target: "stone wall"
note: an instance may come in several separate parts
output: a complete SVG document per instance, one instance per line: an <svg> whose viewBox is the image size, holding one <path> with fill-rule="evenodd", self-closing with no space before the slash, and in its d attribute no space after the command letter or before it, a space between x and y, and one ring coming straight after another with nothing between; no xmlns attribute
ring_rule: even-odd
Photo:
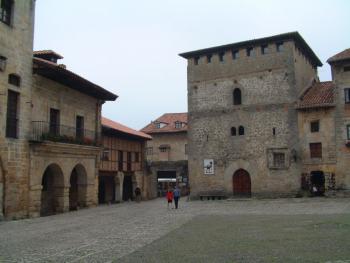
<svg viewBox="0 0 350 263"><path fill-rule="evenodd" d="M34 15L35 1L30 0L26 1L15 0L11 26L0 22L0 55L7 58L7 65L5 71L0 73L0 149L0 153L3 163L3 167L5 175L2 183L5 195L4 204L0 204L8 219L27 217L28 201L28 183L29 161L29 151L27 139L30 130L31 104L32 67L33 45ZM15 91L19 94L18 115L18 139L6 138L7 90ZM8 74L17 74L21 79L20 87L8 84Z"/></svg>
<svg viewBox="0 0 350 263"><path fill-rule="evenodd" d="M238 59L233 59L230 50L225 53L223 61L219 60L218 54L213 54L210 64L206 62L205 55L200 58L199 65L195 65L193 59L188 60L188 91L189 125L188 137L189 141L189 176L191 184L191 195L197 195L214 191L220 191L229 196L233 194L232 182L233 174L239 169L243 169L250 173L252 194L269 196L276 195L293 195L299 188L300 184L301 162L293 158L294 152L300 154L298 135L297 112L294 107L299 95L296 84L303 86L305 81L300 78L309 79L311 73L315 75L315 70L307 70L303 76L303 69L296 73L295 67L302 69L310 67L301 64L309 62L297 62L301 65L296 66L295 52L295 44L291 41L285 41L281 52L276 52L275 43L269 43L267 54L262 54L259 46L254 47L254 55L247 57L244 48L240 49ZM271 155L275 152L281 152L285 154L285 167L278 169L271 167ZM214 175L204 175L203 159L214 159ZM242 93L242 105L233 105L233 92L238 87ZM238 126L244 126L244 135L238 136ZM237 128L237 136L231 136L231 127Z"/></svg>
<svg viewBox="0 0 350 263"><path fill-rule="evenodd" d="M350 104L345 104L345 95L344 88L350 88L350 71L344 71L344 66L350 66L350 61L345 62L333 64L332 67L332 73L333 81L335 81L336 87L336 106L335 119L336 135L337 165L336 174L339 188L342 189L350 190L350 148L345 146L346 142L348 142L346 131L347 125L350 125Z"/></svg>
<svg viewBox="0 0 350 263"><path fill-rule="evenodd" d="M187 132L179 132L177 133L164 133L151 134L152 140L147 141L146 147L152 147L153 151L152 150L153 154L146 156L147 160L154 161L172 161L187 160L187 155L185 152L185 146L187 143ZM159 150L160 145L170 145L170 150L167 154L167 160L163 159L161 155L160 148Z"/></svg>

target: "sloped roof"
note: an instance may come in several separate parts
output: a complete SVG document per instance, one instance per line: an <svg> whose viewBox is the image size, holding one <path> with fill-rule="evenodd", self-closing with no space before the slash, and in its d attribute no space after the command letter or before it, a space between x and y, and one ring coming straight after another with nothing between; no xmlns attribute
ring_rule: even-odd
<svg viewBox="0 0 350 263"><path fill-rule="evenodd" d="M338 53L327 60L328 63L332 63L346 60L350 60L350 48L344 50L343 51Z"/></svg>
<svg viewBox="0 0 350 263"><path fill-rule="evenodd" d="M295 31L267 37L255 39L224 45L207 48L183 53L178 55L186 59L210 53L218 53L218 52L251 46L265 44L270 42L274 42L283 41L293 40L302 51L302 52L306 54L314 66L322 66L322 62L320 60L299 33Z"/></svg>
<svg viewBox="0 0 350 263"><path fill-rule="evenodd" d="M106 127L125 134L138 137L144 139L149 140L153 138L151 136L140 131L135 130L119 123L117 122L104 117L102 117L102 126Z"/></svg>
<svg viewBox="0 0 350 263"><path fill-rule="evenodd" d="M38 57L43 56L49 55L57 58L58 59L63 59L63 56L62 56L54 51L52 50L37 50L39 51L34 51L33 54L36 58L37 55Z"/></svg>
<svg viewBox="0 0 350 263"><path fill-rule="evenodd" d="M63 66L53 62L37 57L33 57L33 72L40 75L74 89L93 97L103 100L108 101L112 101L116 100L118 96L110 92L80 76L73 72L68 70Z"/></svg>
<svg viewBox="0 0 350 263"><path fill-rule="evenodd" d="M166 113L149 124L140 131L150 134L155 133L170 133L183 132L187 132L187 113ZM158 122L166 124L165 126L161 128L157 128L156 125L157 121ZM183 124L181 128L175 128L175 124L176 122L180 122Z"/></svg>
<svg viewBox="0 0 350 263"><path fill-rule="evenodd" d="M331 81L328 81L324 82L317 82L311 85L304 93L301 97L297 108L300 109L316 108L329 107L334 107L335 90L335 86L333 82Z"/></svg>

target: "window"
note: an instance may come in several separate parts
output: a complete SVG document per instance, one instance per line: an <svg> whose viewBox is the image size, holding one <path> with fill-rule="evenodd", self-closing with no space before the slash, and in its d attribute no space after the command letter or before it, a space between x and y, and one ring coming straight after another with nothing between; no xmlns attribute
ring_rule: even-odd
<svg viewBox="0 0 350 263"><path fill-rule="evenodd" d="M276 133L276 128L273 128L273 134L275 137Z"/></svg>
<svg viewBox="0 0 350 263"><path fill-rule="evenodd" d="M50 121L49 126L50 134L55 135L59 135L60 127L60 111L56 109L51 108L50 111Z"/></svg>
<svg viewBox="0 0 350 263"><path fill-rule="evenodd" d="M167 147L160 147L159 150L160 148L160 152L167 152Z"/></svg>
<svg viewBox="0 0 350 263"><path fill-rule="evenodd" d="M246 53L248 57L252 56L253 54L253 49L254 51L253 47L250 47L246 49Z"/></svg>
<svg viewBox="0 0 350 263"><path fill-rule="evenodd" d="M319 120L315 121L312 121L310 124L310 129L312 133L317 132L319 132Z"/></svg>
<svg viewBox="0 0 350 263"><path fill-rule="evenodd" d="M123 171L123 151L118 151L118 171Z"/></svg>
<svg viewBox="0 0 350 263"><path fill-rule="evenodd" d="M350 71L350 66L345 66L344 68L344 72L346 72Z"/></svg>
<svg viewBox="0 0 350 263"><path fill-rule="evenodd" d="M236 136L237 134L236 128L235 127L231 127L231 136Z"/></svg>
<svg viewBox="0 0 350 263"><path fill-rule="evenodd" d="M322 143L311 143L309 144L310 150L310 158L322 158Z"/></svg>
<svg viewBox="0 0 350 263"><path fill-rule="evenodd" d="M181 129L182 127L182 123L178 121L176 121L175 124L175 128L177 129Z"/></svg>
<svg viewBox="0 0 350 263"><path fill-rule="evenodd" d="M147 147L146 150L146 154L149 155L153 155L153 147Z"/></svg>
<svg viewBox="0 0 350 263"><path fill-rule="evenodd" d="M347 126L347 139L350 140L350 124L348 125Z"/></svg>
<svg viewBox="0 0 350 263"><path fill-rule="evenodd" d="M350 103L350 88L346 88L345 90L344 88L345 96L345 102L346 104Z"/></svg>
<svg viewBox="0 0 350 263"><path fill-rule="evenodd" d="M188 146L189 145L185 144L185 153L187 156L188 152Z"/></svg>
<svg viewBox="0 0 350 263"><path fill-rule="evenodd" d="M0 8L0 21L8 25L12 24L11 23L11 20L13 4L13 0L0 0L1 1Z"/></svg>
<svg viewBox="0 0 350 263"><path fill-rule="evenodd" d="M135 152L135 162L139 163L138 162L140 161L139 156L139 152Z"/></svg>
<svg viewBox="0 0 350 263"><path fill-rule="evenodd" d="M276 168L284 168L285 166L285 154L283 153L273 153L273 166Z"/></svg>
<svg viewBox="0 0 350 263"><path fill-rule="evenodd" d="M5 71L6 67L7 58L3 56L0 56L0 71L3 71L1 72Z"/></svg>
<svg viewBox="0 0 350 263"><path fill-rule="evenodd" d="M280 42L276 43L276 51L279 52L283 51L283 42Z"/></svg>
<svg viewBox="0 0 350 263"><path fill-rule="evenodd" d="M199 64L199 61L200 57L195 57L194 60L194 64L197 65Z"/></svg>
<svg viewBox="0 0 350 263"><path fill-rule="evenodd" d="M242 104L242 99L241 90L239 88L235 88L233 92L233 103L234 105L238 105Z"/></svg>
<svg viewBox="0 0 350 263"><path fill-rule="evenodd" d="M263 54L267 54L268 52L268 45L262 45L261 48L261 53Z"/></svg>
<svg viewBox="0 0 350 263"><path fill-rule="evenodd" d="M219 54L219 58L220 62L224 62L224 58L225 52L220 52Z"/></svg>
<svg viewBox="0 0 350 263"><path fill-rule="evenodd" d="M19 87L21 82L21 80L20 76L19 76L15 74L9 74L8 79L8 83L15 86Z"/></svg>
<svg viewBox="0 0 350 263"><path fill-rule="evenodd" d="M109 159L109 150L108 149L104 149L102 153L102 155L101 160L106 161L110 160Z"/></svg>
<svg viewBox="0 0 350 263"><path fill-rule="evenodd" d="M76 138L82 139L84 136L84 117L80 116L76 116Z"/></svg>
<svg viewBox="0 0 350 263"><path fill-rule="evenodd" d="M6 137L13 138L17 138L18 136L17 131L18 133L18 121L17 117L18 105L18 100L19 94L10 90L8 91L7 110L6 129Z"/></svg>
<svg viewBox="0 0 350 263"><path fill-rule="evenodd" d="M160 125L161 127L160 122L156 122L155 125L157 129L160 129Z"/></svg>
<svg viewBox="0 0 350 263"><path fill-rule="evenodd" d="M211 61L212 55L210 54L206 56L207 60L207 63L211 63Z"/></svg>
<svg viewBox="0 0 350 263"><path fill-rule="evenodd" d="M244 135L244 127L243 126L239 126L238 133L240 136L243 135Z"/></svg>
<svg viewBox="0 0 350 263"><path fill-rule="evenodd" d="M232 57L234 60L239 58L239 51L237 50L232 50Z"/></svg>

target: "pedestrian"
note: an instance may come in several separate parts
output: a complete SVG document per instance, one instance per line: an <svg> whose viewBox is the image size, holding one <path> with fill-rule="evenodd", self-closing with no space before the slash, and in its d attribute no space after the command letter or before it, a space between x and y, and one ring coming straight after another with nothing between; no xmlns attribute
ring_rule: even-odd
<svg viewBox="0 0 350 263"><path fill-rule="evenodd" d="M166 197L168 202L168 206L167 206L169 210L169 204L170 206L172 205L173 197L173 193L170 188L169 190L168 188L166 195Z"/></svg>
<svg viewBox="0 0 350 263"><path fill-rule="evenodd" d="M141 189L138 187L137 186L135 190L136 202L138 202L138 204L141 200Z"/></svg>
<svg viewBox="0 0 350 263"><path fill-rule="evenodd" d="M176 186L173 194L175 203L175 209L178 209L178 203L180 196L180 191L178 187Z"/></svg>

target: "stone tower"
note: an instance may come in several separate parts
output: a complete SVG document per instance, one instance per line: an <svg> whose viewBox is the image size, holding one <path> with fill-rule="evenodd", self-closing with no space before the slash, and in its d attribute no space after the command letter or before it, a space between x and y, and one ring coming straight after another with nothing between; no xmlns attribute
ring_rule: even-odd
<svg viewBox="0 0 350 263"><path fill-rule="evenodd" d="M343 190L350 190L350 49L346 49L330 58L326 61L331 65L333 83L334 81L336 88L335 99L336 103L335 114L336 146L337 150L337 166L336 170L337 182L337 188Z"/></svg>
<svg viewBox="0 0 350 263"><path fill-rule="evenodd" d="M293 195L300 187L300 151L298 135L297 116L295 105L299 97L317 77L317 67L323 65L298 32L284 34L179 54L188 60L188 109L189 179L191 187L191 196L218 194L227 196L238 195Z"/></svg>
<svg viewBox="0 0 350 263"><path fill-rule="evenodd" d="M35 0L0 0L0 101L0 126L1 124L0 134L0 217L15 218L25 217L27 212L28 200L28 173L29 161L28 138L30 126L31 106L32 71L33 49L33 38L34 24Z"/></svg>

